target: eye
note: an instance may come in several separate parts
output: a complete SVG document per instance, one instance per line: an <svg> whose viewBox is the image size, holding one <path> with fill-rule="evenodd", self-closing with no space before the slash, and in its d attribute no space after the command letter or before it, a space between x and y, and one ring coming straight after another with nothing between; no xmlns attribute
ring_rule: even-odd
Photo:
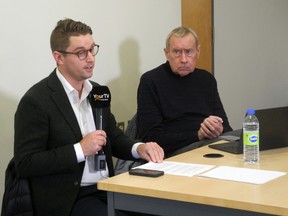
<svg viewBox="0 0 288 216"><path fill-rule="evenodd" d="M193 54L193 50L189 49L190 50L185 50L185 54L188 56L191 56Z"/></svg>
<svg viewBox="0 0 288 216"><path fill-rule="evenodd" d="M80 50L78 53L79 58L87 57L86 56L86 52L88 52L84 50Z"/></svg>
<svg viewBox="0 0 288 216"><path fill-rule="evenodd" d="M173 50L173 51L175 55L180 55L181 53L181 51L179 50Z"/></svg>

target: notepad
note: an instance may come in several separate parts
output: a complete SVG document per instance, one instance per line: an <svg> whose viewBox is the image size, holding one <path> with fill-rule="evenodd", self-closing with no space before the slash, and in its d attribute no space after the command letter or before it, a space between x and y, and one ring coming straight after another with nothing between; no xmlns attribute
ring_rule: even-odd
<svg viewBox="0 0 288 216"><path fill-rule="evenodd" d="M263 184L267 182L282 176L286 174L285 172L262 170L247 168L239 168L227 166L220 166L213 169L199 175L198 176L204 177L215 178L219 179L236 181L248 183L259 184Z"/></svg>

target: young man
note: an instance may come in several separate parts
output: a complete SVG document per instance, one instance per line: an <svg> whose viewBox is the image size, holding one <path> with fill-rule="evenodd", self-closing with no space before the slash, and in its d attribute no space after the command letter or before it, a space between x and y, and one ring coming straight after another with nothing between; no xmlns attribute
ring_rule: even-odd
<svg viewBox="0 0 288 216"><path fill-rule="evenodd" d="M200 53L200 47L196 33L188 28L180 27L175 29L168 35L164 51L166 56L167 62L152 70L142 75L138 89L138 97L137 95L138 108L137 112L138 118L138 136L144 140L153 140L163 147L166 156L173 154L177 150L199 140L216 138L224 132L232 130L230 126L219 95L216 81L213 75L204 70L196 68L196 64ZM196 143L190 147L198 147Z"/></svg>
<svg viewBox="0 0 288 216"><path fill-rule="evenodd" d="M93 41L91 28L83 23L74 21L69 18L58 22L51 35L50 41L52 53L57 65L56 69L47 77L29 89L20 102L15 115L15 132L14 155L17 173L21 177L29 178L35 215L40 216L72 216L107 215L106 196L105 192L97 190L97 182L113 175L112 153L115 157L126 159L142 158L148 161L162 162L164 155L163 149L156 142L137 143L126 136L116 126L116 121L109 108L103 108L103 130L95 127L92 109L87 97L94 86L99 86L99 84L87 80L92 77L95 61L95 57L100 47ZM106 155L106 170L95 170L93 159L102 149ZM90 166L90 159L92 159L92 166Z"/></svg>

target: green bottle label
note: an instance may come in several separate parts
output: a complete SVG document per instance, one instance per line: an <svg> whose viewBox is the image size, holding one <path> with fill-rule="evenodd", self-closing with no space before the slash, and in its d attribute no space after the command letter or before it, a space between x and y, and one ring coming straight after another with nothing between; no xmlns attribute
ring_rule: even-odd
<svg viewBox="0 0 288 216"><path fill-rule="evenodd" d="M259 145L259 131L252 131L250 132L244 132L243 135L243 144L246 145L252 146L257 145Z"/></svg>

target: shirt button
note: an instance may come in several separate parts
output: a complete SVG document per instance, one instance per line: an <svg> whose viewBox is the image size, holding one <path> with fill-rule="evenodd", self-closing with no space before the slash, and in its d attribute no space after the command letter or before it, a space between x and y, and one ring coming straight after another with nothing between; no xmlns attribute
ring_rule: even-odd
<svg viewBox="0 0 288 216"><path fill-rule="evenodd" d="M76 186L80 183L78 181L74 181L74 185Z"/></svg>

